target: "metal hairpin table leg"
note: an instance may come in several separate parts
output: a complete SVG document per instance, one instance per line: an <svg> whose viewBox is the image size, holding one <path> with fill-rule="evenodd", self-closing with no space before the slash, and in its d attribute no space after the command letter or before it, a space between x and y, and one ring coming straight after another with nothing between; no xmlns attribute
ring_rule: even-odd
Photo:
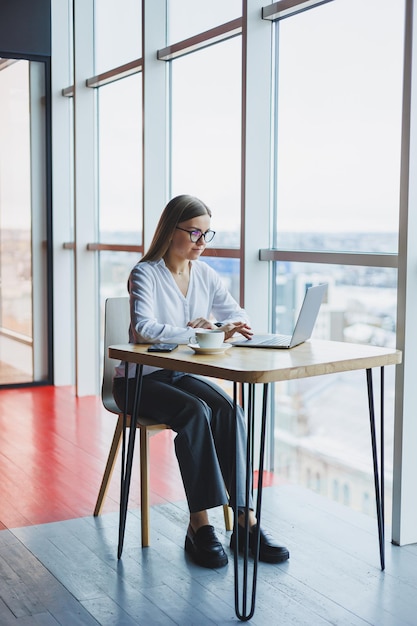
<svg viewBox="0 0 417 626"><path fill-rule="evenodd" d="M127 366L125 370L126 398L125 401L125 410L123 416L123 436L122 457L120 509L119 526L118 558L120 558L123 550L124 537L125 531L128 503L130 486L136 429L142 380L143 365L137 365L135 377L135 392L132 412L130 422L130 427L127 454L126 453L126 438L127 416L127 399L128 395L127 391L128 385Z"/></svg>
<svg viewBox="0 0 417 626"><path fill-rule="evenodd" d="M253 617L255 609L257 574L259 558L260 533L263 475L268 391L268 384L263 384L263 399L261 425L258 483L256 508L257 526L256 552L254 559L252 577L252 588L250 605L248 609L248 591L249 581L248 570L249 548L249 525L248 521L249 503L249 498L252 491L252 483L254 440L255 394L255 384L248 384L247 430L246 471L245 494L245 526L239 530L237 508L235 503L234 530L235 537L234 558L235 614L242 621L248 621ZM240 604L239 591L239 571L238 532L244 533L243 565L242 596ZM234 406L236 419L237 395L237 386L234 382ZM238 495L238 477L236 471L236 486L235 491Z"/></svg>
<svg viewBox="0 0 417 626"><path fill-rule="evenodd" d="M366 370L368 395L369 410L373 463L374 479L378 527L380 560L381 570L385 569L384 506L384 367L381 367L380 392L380 473L378 470L378 458L376 438L375 418L374 399L371 368Z"/></svg>

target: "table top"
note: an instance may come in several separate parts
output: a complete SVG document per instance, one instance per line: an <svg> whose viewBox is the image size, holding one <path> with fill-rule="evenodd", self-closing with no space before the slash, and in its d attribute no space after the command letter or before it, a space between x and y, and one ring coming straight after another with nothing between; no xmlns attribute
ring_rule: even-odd
<svg viewBox="0 0 417 626"><path fill-rule="evenodd" d="M286 349L246 348L234 346L223 353L210 355L196 354L187 345L181 345L171 353L147 353L148 344L132 344L114 345L109 347L109 355L112 359L223 379L235 382L264 383L296 379L333 373L393 365L401 363L402 355L399 350L358 344L330 341L310 340L294 348Z"/></svg>

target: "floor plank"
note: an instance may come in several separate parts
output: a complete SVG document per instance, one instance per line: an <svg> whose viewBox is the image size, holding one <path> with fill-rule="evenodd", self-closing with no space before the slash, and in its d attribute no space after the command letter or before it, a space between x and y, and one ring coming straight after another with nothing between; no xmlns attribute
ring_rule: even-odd
<svg viewBox="0 0 417 626"><path fill-rule="evenodd" d="M229 555L229 565L219 570L206 570L191 563L184 551L184 535L189 519L170 430L151 438L151 547L141 549L138 468L133 478L123 557L117 560L119 482L121 477L118 463L102 516L94 518L92 514L116 419L102 408L99 397L75 398L73 388L38 388L0 391L0 626L60 626L127 625L235 624L233 559L229 549L230 533L225 531L221 506L210 516ZM260 564L256 608L250 625L317 626L417 626L417 545L398 548L389 543L390 532L386 529L386 571L380 571L376 520L299 487L275 484L274 477L269 476L263 498L262 523L290 548L291 560L278 566Z"/></svg>
<svg viewBox="0 0 417 626"><path fill-rule="evenodd" d="M0 390L0 487L0 529L76 518L92 514L116 423L116 418L102 407L100 398L94 396L90 397L76 398L72 387L41 387L40 388ZM167 429L150 438L151 480L151 505L185 497L173 446L173 433ZM120 465L118 461L103 509L104 512L116 511L118 507L120 484ZM132 506L138 506L140 501L139 482L139 466L135 464L130 498Z"/></svg>
<svg viewBox="0 0 417 626"><path fill-rule="evenodd" d="M55 523L17 528L10 533L16 542L27 550L32 563L42 564L88 616L102 625L136 624L187 625L231 624L238 622L234 612L233 563L229 547L230 532L225 531L221 507L212 511L212 519L229 555L229 565L219 570L202 569L189 560L183 548L188 516L185 501L154 506L151 510L151 547L142 550L140 543L140 512L136 509L129 510L123 556L117 560L118 513L108 513L99 518L87 517ZM291 560L281 565L260 564L255 615L249 622L253 625L278 624L304 626L414 626L417 622L417 546L402 548L386 543L386 571L380 571L376 521L297 487L274 486L264 489L263 524L290 548ZM33 609L43 616L46 610L56 618L56 601L52 609L45 596L32 595ZM13 586L14 578L9 576L9 584ZM3 610L0 603L0 624ZM16 562L12 570L19 570ZM31 580L26 576L25 585ZM4 590L0 597L4 601Z"/></svg>
<svg viewBox="0 0 417 626"><path fill-rule="evenodd" d="M0 625L5 626L12 624L38 624L44 626L63 624L74 625L78 623L88 626L96 625L97 621L90 614L59 580L50 573L43 563L8 530L0 531Z"/></svg>

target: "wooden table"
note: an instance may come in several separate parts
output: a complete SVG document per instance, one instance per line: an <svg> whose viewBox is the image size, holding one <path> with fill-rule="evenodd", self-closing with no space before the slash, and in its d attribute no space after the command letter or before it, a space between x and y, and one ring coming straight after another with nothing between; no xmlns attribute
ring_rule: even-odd
<svg viewBox="0 0 417 626"><path fill-rule="evenodd" d="M384 525L384 366L400 364L401 352L394 349L347 343L311 340L289 350L233 347L222 354L210 355L198 355L185 345L170 353L148 353L146 345L130 344L109 346L109 357L126 362L126 376L128 363L136 363L136 408L139 404L143 366L148 365L181 372L218 378L233 382L233 398L235 408L238 402L238 382L248 386L246 407L248 440L246 494L248 499L250 486L249 474L252 470L253 456L253 427L255 416L254 390L256 384L262 383L263 387L261 430L259 445L259 472L256 511L259 528L261 517L261 504L267 406L267 398L269 383L356 370L366 370L376 502L381 570L385 568ZM125 444L126 416L123 439L122 470L118 557L122 554L136 427L137 415L132 415L127 453ZM243 564L243 582L241 606L239 597L238 554L234 553L235 581L235 608L237 617L245 622L254 615L258 558L254 559L251 606L247 608L247 591L248 545L245 546ZM378 449L376 437L373 382L371 370L376 367L381 368L380 398L380 462L378 465ZM238 533L237 516L235 516L234 532ZM248 535L246 530L245 537L247 545Z"/></svg>

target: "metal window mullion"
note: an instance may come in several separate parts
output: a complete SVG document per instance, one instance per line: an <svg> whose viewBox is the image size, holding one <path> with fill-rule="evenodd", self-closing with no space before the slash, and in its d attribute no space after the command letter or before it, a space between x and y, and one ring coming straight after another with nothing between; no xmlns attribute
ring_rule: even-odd
<svg viewBox="0 0 417 626"><path fill-rule="evenodd" d="M259 249L259 260L264 261L279 261L328 264L341 265L351 265L369 267L375 267L398 268L398 254L381 254L346 252L327 252L269 249Z"/></svg>
<svg viewBox="0 0 417 626"><path fill-rule="evenodd" d="M415 271L417 264L417 183L414 174L417 164L417 116L416 112L417 92L417 50L414 43L417 36L417 15L413 0L406 0L403 97L400 208L399 241L398 298L397 307L397 346L404 354L403 363L396 368L393 487L392 542L398 545L417 543L417 510L415 506L415 477L417 470L417 458L415 452L415 443L417 436L417 423L415 417L417 401L417 391L415 383L415 373L417 366L417 356L414 348L417 342L417 329L415 322L417 311L417 293L415 287Z"/></svg>
<svg viewBox="0 0 417 626"><path fill-rule="evenodd" d="M74 85L71 85L67 87L62 89L61 91L61 95L65 97L73 97L74 95Z"/></svg>
<svg viewBox="0 0 417 626"><path fill-rule="evenodd" d="M278 21L304 11L332 2L334 0L280 0L272 4L262 8L262 19L273 21Z"/></svg>
<svg viewBox="0 0 417 626"><path fill-rule="evenodd" d="M248 311L253 327L266 328L270 326L272 306L270 299L271 269L267 264L260 264L258 260L258 250L264 245L270 245L269 232L271 201L271 166L270 162L272 129L271 122L272 29L270 24L260 19L262 0L245 0L243 5L242 46L242 185L241 193L242 247L244 300L242 303ZM258 446L259 431L255 433L255 446ZM257 401L257 411L260 411L260 397ZM269 468L271 459L267 459L267 464ZM269 437L274 436L269 428Z"/></svg>
<svg viewBox="0 0 417 626"><path fill-rule="evenodd" d="M241 34L242 30L242 17L231 21L209 30L166 47L157 51L157 56L158 60L169 61L179 57L231 38Z"/></svg>
<svg viewBox="0 0 417 626"><path fill-rule="evenodd" d="M46 91L47 81L45 77L46 65L32 62L29 66L30 148L31 209L32 281L32 332L34 337L32 356L34 381L49 380L51 372L49 362L48 347L52 340L48 330L48 321L49 317L47 301L50 291L50 287L47 283L48 271L48 255L43 247L42 242L48 239L48 216L45 208L50 204L49 198L47 163L48 155L50 148L47 144L47 130L50 122L46 119L42 99L47 97Z"/></svg>
<svg viewBox="0 0 417 626"><path fill-rule="evenodd" d="M74 260L75 264L75 296L76 392L78 396L95 395L99 390L99 358L100 352L99 345L98 268L96 255L92 255L86 250L87 243L97 239L95 158L96 146L96 93L85 86L85 76L93 74L93 38L94 20L92 3L81 0L74 0L74 210L75 222L74 226L75 240Z"/></svg>
<svg viewBox="0 0 417 626"><path fill-rule="evenodd" d="M95 76L86 79L85 83L86 87L93 88L97 88L133 75L142 71L143 65L142 57L140 58ZM73 97L74 93L74 84L62 89L61 92L62 96L69 97Z"/></svg>
<svg viewBox="0 0 417 626"><path fill-rule="evenodd" d="M51 2L51 34L52 44L51 67L51 94L52 126L51 139L53 160L52 175L52 205L53 217L52 221L53 289L53 343L54 347L53 362L53 379L55 385L74 385L75 357L74 336L74 284L73 255L63 250L65 243L71 241L74 236L72 207L73 203L72 174L72 135L71 114L73 102L59 96L60 86L72 80L71 71L70 52L71 48L69 23L72 13L69 3Z"/></svg>
<svg viewBox="0 0 417 626"><path fill-rule="evenodd" d="M143 63L142 57L123 65L87 79L86 82L86 86L90 88L97 88L111 83L126 77L131 76L142 71Z"/></svg>
<svg viewBox="0 0 417 626"><path fill-rule="evenodd" d="M143 64L142 80L143 142L143 239L144 250L149 247L160 213L168 198L167 183L168 144L167 117L167 74L168 66L163 63L159 63L155 51L166 45L166 0L153 0L142 3L142 36L143 48L142 52Z"/></svg>

